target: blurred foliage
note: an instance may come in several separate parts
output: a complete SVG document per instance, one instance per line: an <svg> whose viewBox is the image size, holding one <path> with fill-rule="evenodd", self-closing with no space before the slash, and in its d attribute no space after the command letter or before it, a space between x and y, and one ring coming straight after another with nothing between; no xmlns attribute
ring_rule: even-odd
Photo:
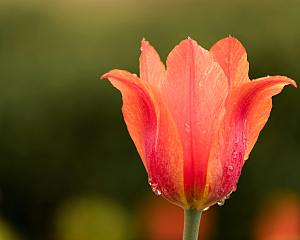
<svg viewBox="0 0 300 240"><path fill-rule="evenodd" d="M1 159L0 164L0 185L1 191L0 206L1 214L13 224L27 239L53 239L52 233L55 212L64 200L83 195L100 194L115 200L132 212L145 192L149 192L145 170L129 137L122 119L120 94L106 81L97 80L99 75L113 68L127 69L138 73L139 42L144 36L153 44L165 59L169 51L181 40L190 35L208 49L215 41L230 34L239 38L248 50L251 77L280 74L289 76L299 82L300 35L299 20L300 1L296 0L279 1L273 0L248 1L232 0L227 1L189 0L185 1L117 0L58 0L48 1L0 0L0 130L1 134L0 145ZM219 226L216 239L250 239L249 226L262 197L277 189L289 190L300 193L299 175L300 131L299 91L289 88L274 98L274 107L270 120L263 131L257 144L243 170L237 191L219 212Z"/></svg>
<svg viewBox="0 0 300 240"><path fill-rule="evenodd" d="M14 231L15 230L12 230L6 222L2 219L0 219L0 239L3 240L20 240L20 239Z"/></svg>
<svg viewBox="0 0 300 240"><path fill-rule="evenodd" d="M92 197L88 198L87 197L79 199L73 199L68 202L66 202L57 215L56 230L57 239L64 240L80 240L84 239L95 240L101 239L122 240L130 239L131 234L130 231L130 222L125 211L117 204L112 201L107 200L96 197Z"/></svg>

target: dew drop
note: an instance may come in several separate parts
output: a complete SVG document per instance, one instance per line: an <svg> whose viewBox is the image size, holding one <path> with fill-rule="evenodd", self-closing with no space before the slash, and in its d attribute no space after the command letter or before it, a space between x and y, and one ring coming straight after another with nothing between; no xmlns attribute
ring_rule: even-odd
<svg viewBox="0 0 300 240"><path fill-rule="evenodd" d="M188 134L191 130L190 124L186 123L185 124L185 130Z"/></svg>
<svg viewBox="0 0 300 240"><path fill-rule="evenodd" d="M163 193L157 188L153 189L152 189L154 193L158 196L159 196Z"/></svg>
<svg viewBox="0 0 300 240"><path fill-rule="evenodd" d="M152 186L153 182L152 178L150 177L149 176L148 181L149 185Z"/></svg>
<svg viewBox="0 0 300 240"><path fill-rule="evenodd" d="M222 199L217 202L218 206L223 206L225 203L226 198L224 198Z"/></svg>
<svg viewBox="0 0 300 240"><path fill-rule="evenodd" d="M232 191L223 198L216 203L220 206L223 206L224 205L226 200L230 198L230 194L231 195L234 190L235 192L235 189Z"/></svg>
<svg viewBox="0 0 300 240"><path fill-rule="evenodd" d="M150 178L149 177L149 181L148 181L151 188L154 193L155 194L159 196L163 193L161 191L158 187L158 184L153 182L154 181Z"/></svg>
<svg viewBox="0 0 300 240"><path fill-rule="evenodd" d="M211 207L209 206L205 208L201 211L206 211Z"/></svg>

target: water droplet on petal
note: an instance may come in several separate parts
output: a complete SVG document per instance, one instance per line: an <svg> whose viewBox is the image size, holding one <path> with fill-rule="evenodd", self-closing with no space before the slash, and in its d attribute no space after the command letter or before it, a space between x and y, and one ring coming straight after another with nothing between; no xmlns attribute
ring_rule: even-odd
<svg viewBox="0 0 300 240"><path fill-rule="evenodd" d="M163 193L157 188L156 189L152 189L154 193L158 196L159 196Z"/></svg>
<svg viewBox="0 0 300 240"><path fill-rule="evenodd" d="M234 190L233 190L223 198L216 203L220 206L223 206L224 205L226 200L229 199L233 191L237 190L234 188Z"/></svg>
<svg viewBox="0 0 300 240"><path fill-rule="evenodd" d="M206 211L211 207L209 206L205 208L201 211Z"/></svg>
<svg viewBox="0 0 300 240"><path fill-rule="evenodd" d="M220 200L216 203L220 206L223 206L225 203L226 198L224 198Z"/></svg>
<svg viewBox="0 0 300 240"><path fill-rule="evenodd" d="M149 181L148 181L151 188L154 193L159 196L162 194L161 190L159 188L157 183L154 183L152 179L150 178L149 177Z"/></svg>

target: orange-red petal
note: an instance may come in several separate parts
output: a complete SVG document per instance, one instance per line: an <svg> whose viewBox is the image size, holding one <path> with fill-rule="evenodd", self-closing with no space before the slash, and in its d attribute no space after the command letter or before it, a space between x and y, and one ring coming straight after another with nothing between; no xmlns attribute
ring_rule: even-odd
<svg viewBox="0 0 300 240"><path fill-rule="evenodd" d="M108 78L115 87L120 90L122 94L123 104L122 110L127 127L146 168L148 173L150 183L153 189L157 194L161 194L169 200L181 206L185 206L185 200L183 192L183 167L182 146L173 121L168 111L158 93L146 82L139 79L136 75L120 70L113 70L101 77Z"/></svg>
<svg viewBox="0 0 300 240"><path fill-rule="evenodd" d="M161 84L164 82L166 73L164 64L161 62L159 54L156 51L153 46L151 46L149 42L143 39L141 45L140 66L140 76L141 80L149 82L152 86L156 88L160 88Z"/></svg>
<svg viewBox="0 0 300 240"><path fill-rule="evenodd" d="M230 36L220 40L214 44L210 51L216 60L222 68L228 80L229 89L232 89L239 86L239 85L250 81L248 76L249 64L247 60L247 54L245 49L243 46L236 38Z"/></svg>
<svg viewBox="0 0 300 240"><path fill-rule="evenodd" d="M237 88L230 98L227 103L226 113L222 127L219 133L219 138L215 143L212 149L210 162L208 170L207 187L206 191L209 198L209 202L214 202L236 190L236 185L240 175L242 167L256 141L261 130L267 121L272 107L272 102L271 97L281 92L284 86L290 84L296 86L295 82L287 77L279 76L267 77L255 80L244 84Z"/></svg>
<svg viewBox="0 0 300 240"><path fill-rule="evenodd" d="M253 80L251 83L244 86L246 92L243 101L249 102L247 117L245 125L246 129L246 145L245 160L247 159L253 147L256 142L260 132L264 126L268 119L272 106L272 102L271 97L281 92L284 86L291 84L295 87L297 87L295 81L284 76L269 76Z"/></svg>
<svg viewBox="0 0 300 240"><path fill-rule="evenodd" d="M186 195L190 203L191 207L202 198L202 194L204 189L207 170L207 162L211 145L224 113L224 106L227 95L227 81L222 69L215 61L209 52L201 47L193 40L189 38L183 41L170 52L167 61L167 78L161 88L162 94L175 122L184 147L184 187Z"/></svg>

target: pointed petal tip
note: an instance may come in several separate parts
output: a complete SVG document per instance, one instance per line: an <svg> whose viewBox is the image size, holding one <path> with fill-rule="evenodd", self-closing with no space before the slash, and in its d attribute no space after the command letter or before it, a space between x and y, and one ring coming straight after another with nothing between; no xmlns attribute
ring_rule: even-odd
<svg viewBox="0 0 300 240"><path fill-rule="evenodd" d="M141 45L149 43L144 36L141 41Z"/></svg>
<svg viewBox="0 0 300 240"><path fill-rule="evenodd" d="M296 81L295 81L292 79L290 79L291 83L291 85L295 87L296 89L298 87Z"/></svg>
<svg viewBox="0 0 300 240"><path fill-rule="evenodd" d="M109 72L108 72L104 74L99 77L99 79L104 79L108 78Z"/></svg>
<svg viewBox="0 0 300 240"><path fill-rule="evenodd" d="M199 45L196 40L195 40L189 36L185 39L183 40L182 40L176 45L174 49L177 47L187 44L191 44L192 45L194 44L198 46Z"/></svg>
<svg viewBox="0 0 300 240"><path fill-rule="evenodd" d="M148 41L143 37L141 41L140 51L142 52L149 47L151 47L150 43L148 42L150 41Z"/></svg>
<svg viewBox="0 0 300 240"><path fill-rule="evenodd" d="M232 34L228 34L228 36L221 39L219 40L231 40L229 39L237 40L237 38L235 38Z"/></svg>
<svg viewBox="0 0 300 240"><path fill-rule="evenodd" d="M129 74L133 76L135 76L135 74L131 74L128 72L124 70L114 69L106 73L101 76L100 75L100 79L105 79L119 77L128 77L128 73Z"/></svg>
<svg viewBox="0 0 300 240"><path fill-rule="evenodd" d="M242 46L245 51L246 51L243 45L240 40L230 34L228 36L217 41L211 48L212 49L217 46L222 46L224 44L229 44L227 43L236 44Z"/></svg>
<svg viewBox="0 0 300 240"><path fill-rule="evenodd" d="M293 87L294 86L296 89L298 87L296 82L294 81Z"/></svg>
<svg viewBox="0 0 300 240"><path fill-rule="evenodd" d="M228 37L223 38L218 41L219 42L228 41L235 42L241 45L242 45L241 41L235 37L230 34L229 33Z"/></svg>
<svg viewBox="0 0 300 240"><path fill-rule="evenodd" d="M192 43L196 43L198 42L191 37L189 36L188 35L187 39L186 39L181 42L187 41Z"/></svg>
<svg viewBox="0 0 300 240"><path fill-rule="evenodd" d="M98 78L101 79L107 79L111 77L114 77L112 76L116 74L114 74L117 70L118 69L114 69L112 70L111 70L105 73Z"/></svg>
<svg viewBox="0 0 300 240"><path fill-rule="evenodd" d="M228 37L224 38L227 39L225 38L229 39L236 40L238 41L238 39L232 35L230 34L229 33Z"/></svg>
<svg viewBox="0 0 300 240"><path fill-rule="evenodd" d="M267 76L267 78L273 78L274 80L278 80L282 82L283 84L287 85L291 84L293 87L297 88L297 83L292 79L288 77L284 76Z"/></svg>
<svg viewBox="0 0 300 240"><path fill-rule="evenodd" d="M297 88L297 84L295 80L294 82L294 80L287 77L286 77L289 83L290 84L294 87Z"/></svg>

